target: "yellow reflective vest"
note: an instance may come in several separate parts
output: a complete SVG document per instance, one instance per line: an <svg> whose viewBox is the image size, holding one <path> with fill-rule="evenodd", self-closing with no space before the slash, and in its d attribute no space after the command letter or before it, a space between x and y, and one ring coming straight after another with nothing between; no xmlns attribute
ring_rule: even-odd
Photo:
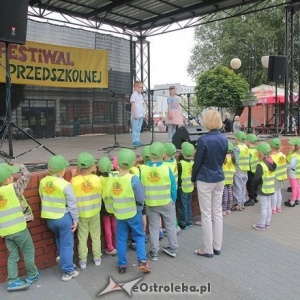
<svg viewBox="0 0 300 300"><path fill-rule="evenodd" d="M191 193L194 189L194 183L191 181L192 169L194 162L193 160L189 161L181 160L180 161L182 167L181 180L181 188L184 193Z"/></svg>
<svg viewBox="0 0 300 300"><path fill-rule="evenodd" d="M26 228L26 221L23 213L21 207L20 203L17 197L12 183L7 185L0 187L0 236L4 237L13 234L20 232Z"/></svg>
<svg viewBox="0 0 300 300"><path fill-rule="evenodd" d="M102 195L102 199L104 203L106 211L111 214L113 214L113 200L111 196L108 196L107 191L107 185L110 178L111 177L113 177L114 176L110 173L108 177L100 176L99 177L101 182L102 190L103 188Z"/></svg>
<svg viewBox="0 0 300 300"><path fill-rule="evenodd" d="M224 184L227 185L232 185L233 183L233 178L236 171L236 169L234 163L233 163L231 154L228 153L224 162L223 166L222 166L225 178Z"/></svg>
<svg viewBox="0 0 300 300"><path fill-rule="evenodd" d="M238 144L237 146L239 149L240 150L239 155L239 168L243 171L249 171L250 169L250 164L249 166L250 161L249 150L247 146L248 145L242 144Z"/></svg>
<svg viewBox="0 0 300 300"><path fill-rule="evenodd" d="M137 210L134 193L131 182L133 175L128 173L128 174L122 176L118 176L110 177L107 186L107 193L109 197L112 197L113 201L113 212L115 216L118 220L123 220L131 218L135 216L137 212Z"/></svg>
<svg viewBox="0 0 300 300"><path fill-rule="evenodd" d="M275 172L275 176L277 180L286 180L287 178L287 165L286 154L285 156L282 152L278 152L278 153L271 154L271 157L276 164L277 166Z"/></svg>
<svg viewBox="0 0 300 300"><path fill-rule="evenodd" d="M295 169L295 177L298 179L300 179L300 155L298 153L294 153L290 155L291 160L293 158L291 157L296 157L297 159L297 163Z"/></svg>
<svg viewBox="0 0 300 300"><path fill-rule="evenodd" d="M140 171L138 167L137 166L133 166L129 169L129 173L137 176L138 178L140 174Z"/></svg>
<svg viewBox="0 0 300 300"><path fill-rule="evenodd" d="M171 181L169 175L169 171L170 169L167 164L163 164L159 166L145 166L141 171L141 181L145 189L145 202L147 206L160 206L167 205L171 200L170 189L171 191Z"/></svg>
<svg viewBox="0 0 300 300"><path fill-rule="evenodd" d="M170 168L174 175L176 182L177 185L178 183L178 171L177 162L175 158L171 161L164 161L163 163L167 165Z"/></svg>
<svg viewBox="0 0 300 300"><path fill-rule="evenodd" d="M262 189L261 189L264 194L273 194L275 191L275 172L270 171L266 164L264 162L260 162L260 166L261 165L263 170L262 179L263 183L262 184Z"/></svg>
<svg viewBox="0 0 300 300"><path fill-rule="evenodd" d="M87 218L92 217L99 213L101 209L102 193L102 187L101 182L98 176L93 174L85 175L84 176L80 175L73 177L71 182L74 190L74 192L77 202L79 217L83 218Z"/></svg>
<svg viewBox="0 0 300 300"><path fill-rule="evenodd" d="M64 190L65 187L70 184L63 178L49 175L45 177L40 181L39 189L39 193L41 198L42 209L41 207L41 217L49 219L58 219L63 217L66 211L66 207L67 205Z"/></svg>
<svg viewBox="0 0 300 300"><path fill-rule="evenodd" d="M250 155L250 171L253 173L255 173L257 164L259 163L258 152L257 150L253 148L249 148L248 150Z"/></svg>

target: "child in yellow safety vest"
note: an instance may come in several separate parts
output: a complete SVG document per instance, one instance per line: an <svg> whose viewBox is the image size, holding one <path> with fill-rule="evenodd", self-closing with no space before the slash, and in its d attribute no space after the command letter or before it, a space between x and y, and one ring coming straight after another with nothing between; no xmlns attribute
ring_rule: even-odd
<svg viewBox="0 0 300 300"><path fill-rule="evenodd" d="M141 211L143 207L145 196L144 188L140 180L137 176L130 174L129 170L133 165L135 163L136 157L135 153L129 149L120 149L117 155L117 160L119 169L119 173L109 179L107 186L107 197L111 197L113 201L113 209L117 225L117 236L118 274L125 274L127 269L127 258L126 258L128 234L131 233L132 237L136 244L136 251L138 263L138 267L140 271L146 273L152 271L148 263L147 264L145 245L145 237L143 229Z"/></svg>
<svg viewBox="0 0 300 300"><path fill-rule="evenodd" d="M246 139L246 144L248 147L249 154L250 158L250 170L247 172L248 178L246 185L247 190L249 198L245 203L244 206L254 206L257 201L257 194L253 192L252 183L254 175L256 170L256 166L259 162L258 157L258 153L256 149L255 148L257 140L257 136L254 134L247 134Z"/></svg>
<svg viewBox="0 0 300 300"><path fill-rule="evenodd" d="M271 200L272 196L275 192L275 176L276 164L270 156L271 149L269 144L265 142L258 143L257 149L259 154L259 164L257 165L255 174L253 180L253 189L257 192L260 204L260 222L252 226L257 230L265 230L270 228L270 223L272 214L271 205Z"/></svg>
<svg viewBox="0 0 300 300"><path fill-rule="evenodd" d="M235 135L236 145L234 149L236 173L235 172L233 183L233 195L236 201L237 201L236 206L231 210L242 211L244 208L244 204L246 201L246 185L248 178L247 172L250 170L250 158L248 148L245 143L246 139L246 134L242 131L238 131Z"/></svg>
<svg viewBox="0 0 300 300"><path fill-rule="evenodd" d="M177 161L174 155L176 154L177 150L175 145L171 142L168 142L164 144L166 150L163 158L164 163L169 166L169 167L173 173L176 181L177 189L178 191L178 168ZM176 224L175 222L176 231L177 235L181 230L181 227L179 226L177 218L176 219ZM162 240L160 239L164 238L164 233L162 229L162 221L161 224L159 234L159 239ZM177 200L176 202L176 206L179 211Z"/></svg>
<svg viewBox="0 0 300 300"><path fill-rule="evenodd" d="M223 166L223 170L225 178L223 193L222 198L222 202L223 216L224 216L231 213L231 211L233 200L233 178L236 170L235 165L235 159L233 151L234 147L234 145L230 142L228 142L228 149L226 157Z"/></svg>
<svg viewBox="0 0 300 300"><path fill-rule="evenodd" d="M55 235L55 239L59 254L60 260L60 267L63 273L62 281L69 281L79 275L79 272L73 263L74 247L74 238L73 233L76 231L78 222L78 213L77 204L73 189L71 184L63 178L67 167L69 166L69 162L61 155L55 155L50 158L48 162L48 171L51 173L45 177L40 181L39 188L39 192L41 199L41 217L45 219L48 227Z"/></svg>
<svg viewBox="0 0 300 300"><path fill-rule="evenodd" d="M275 192L272 196L271 205L273 214L282 212L281 211L282 197L281 189L287 186L287 164L286 155L284 154L280 151L281 143L280 139L278 138L274 138L270 141L271 153L271 157L275 163L276 163L277 167L275 171Z"/></svg>
<svg viewBox="0 0 300 300"><path fill-rule="evenodd" d="M193 157L194 159L195 148L191 143L187 142L183 142L181 146L182 150L181 149L182 156L178 163L178 185L177 202L179 207L179 211L180 219L179 224L180 228L184 230L188 228L192 227L192 194L194 190L194 184L191 180L192 169L194 162Z"/></svg>
<svg viewBox="0 0 300 300"><path fill-rule="evenodd" d="M88 236L91 235L93 258L95 266L101 266L101 240L100 238L101 234L100 215L102 196L102 188L100 178L94 173L96 172L95 159L91 153L83 152L77 156L77 170L73 169L72 175L76 175L71 180L77 202L79 216L79 220L77 233L78 239L78 245L79 265L81 269L85 269L87 264L88 247L87 244Z"/></svg>
<svg viewBox="0 0 300 300"><path fill-rule="evenodd" d="M288 162L287 168L289 181L290 183L292 193L291 194L291 199L284 202L285 206L290 207L295 207L295 205L299 205L300 197L300 188L299 184L300 176L300 139L295 137L294 138L290 138L289 143L292 147L292 149L288 156L287 160Z"/></svg>
<svg viewBox="0 0 300 300"><path fill-rule="evenodd" d="M161 250L172 257L176 257L176 253L178 245L175 224L176 217L175 204L177 197L177 187L175 178L173 173L167 165L163 163L163 157L165 153L165 146L159 142L155 142L150 145L149 154L152 161L142 168L141 173L141 179L142 183L145 188L146 209L149 222L150 240L150 251L148 254L151 260L158 261L158 253L160 248L159 239L160 217L162 217L166 230L169 243L169 247L163 247Z"/></svg>
<svg viewBox="0 0 300 300"><path fill-rule="evenodd" d="M30 174L24 164L10 166L6 163L0 163L0 237L4 238L8 253L7 270L8 274L7 279L7 291L15 291L27 289L31 284L39 279L40 274L34 262L35 251L32 239L29 231L27 227L26 220L20 203L18 197L22 195L30 179ZM27 276L25 280L21 280L18 276L19 249L22 254L23 254ZM17 173L21 168L22 176L17 181L13 182L13 174Z"/></svg>
<svg viewBox="0 0 300 300"><path fill-rule="evenodd" d="M112 166L111 160L107 157L102 157L98 162L98 167L100 174L99 178L100 178L102 189L103 189L102 196L101 218L103 223L105 239L106 243L106 253L109 255L117 255L116 244L116 219L113 213L112 200L107 197L106 190L107 184L109 180L110 176L113 176L111 172Z"/></svg>

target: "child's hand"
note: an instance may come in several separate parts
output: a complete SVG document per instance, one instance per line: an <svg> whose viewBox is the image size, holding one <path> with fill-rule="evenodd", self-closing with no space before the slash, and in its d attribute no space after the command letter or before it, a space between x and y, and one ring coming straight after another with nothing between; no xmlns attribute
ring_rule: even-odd
<svg viewBox="0 0 300 300"><path fill-rule="evenodd" d="M71 228L72 233L74 233L76 231L77 227L77 222L74 222Z"/></svg>

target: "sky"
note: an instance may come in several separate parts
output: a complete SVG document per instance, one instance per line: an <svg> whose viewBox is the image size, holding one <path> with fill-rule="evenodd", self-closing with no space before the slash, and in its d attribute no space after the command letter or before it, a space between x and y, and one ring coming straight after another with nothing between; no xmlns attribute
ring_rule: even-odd
<svg viewBox="0 0 300 300"><path fill-rule="evenodd" d="M155 84L164 84L179 83L183 85L195 85L195 83L189 75L188 77L187 68L189 60L194 43L193 36L194 28L188 28L147 38L150 43L150 65L151 87L152 89Z"/></svg>

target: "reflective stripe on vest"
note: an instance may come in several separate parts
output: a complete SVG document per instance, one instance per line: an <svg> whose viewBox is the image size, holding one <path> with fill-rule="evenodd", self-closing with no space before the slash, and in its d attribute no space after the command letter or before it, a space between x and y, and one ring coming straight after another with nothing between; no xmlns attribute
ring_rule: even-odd
<svg viewBox="0 0 300 300"><path fill-rule="evenodd" d="M7 185L0 187L0 236L6 237L5 236L17 233L25 229L26 227L26 221L19 201L17 197L12 183Z"/></svg>
<svg viewBox="0 0 300 300"><path fill-rule="evenodd" d="M181 160L180 162L182 167L181 182L182 180L181 187L182 191L186 193L191 193L194 189L194 184L191 180L192 169L194 162L193 160L189 161Z"/></svg>
<svg viewBox="0 0 300 300"><path fill-rule="evenodd" d="M47 176L40 181L39 191L41 198L42 209L41 210L41 217L49 219L58 219L64 216L66 209L66 200L64 192L65 187L71 183L62 178L53 176L49 175L51 176Z"/></svg>
<svg viewBox="0 0 300 300"><path fill-rule="evenodd" d="M127 174L123 176L114 177L110 177L110 178L107 184L107 188L108 196L113 198L113 209L115 217L119 220L129 219L135 216L137 212L136 203L131 181L133 176L132 174Z"/></svg>
<svg viewBox="0 0 300 300"><path fill-rule="evenodd" d="M239 153L239 168L244 171L249 171L250 169L250 160L248 148L246 145L245 145L240 144L236 146L239 148L240 152Z"/></svg>
<svg viewBox="0 0 300 300"><path fill-rule="evenodd" d="M251 148L248 149L250 156L250 171L253 173L257 172L256 171L256 167L259 162L258 153L259 152L255 149Z"/></svg>
<svg viewBox="0 0 300 300"><path fill-rule="evenodd" d="M275 192L275 172L270 171L267 166L264 162L261 162L260 165L261 165L263 170L262 179L263 183L262 184L262 192L266 194L271 194Z"/></svg>
<svg viewBox="0 0 300 300"><path fill-rule="evenodd" d="M164 161L164 165L165 164L170 168L174 175L176 182L177 185L178 183L178 171L177 162L175 158L173 161Z"/></svg>
<svg viewBox="0 0 300 300"><path fill-rule="evenodd" d="M146 197L145 201L147 206L160 206L167 205L171 200L170 190L171 188L171 182L169 176L169 171L170 169L167 164L163 164L159 166L145 166L141 171L141 181L144 186L145 190L145 197Z"/></svg>
<svg viewBox="0 0 300 300"><path fill-rule="evenodd" d="M276 164L277 166L275 172L275 176L277 180L286 180L287 178L287 165L286 156L281 152L279 152L275 154L271 154L271 156L273 160Z"/></svg>
<svg viewBox="0 0 300 300"><path fill-rule="evenodd" d="M99 176L101 183L102 188L103 190L102 195L102 199L104 203L106 211L111 214L113 214L113 199L112 197L107 195L107 190L106 192L107 186L107 184L109 180L109 178L113 176L110 172L109 177Z"/></svg>
<svg viewBox="0 0 300 300"><path fill-rule="evenodd" d="M92 217L99 213L101 209L102 192L102 188L100 179L97 175L92 174L88 175L79 175L72 178L72 184L76 198L77 202L79 217L83 218L87 218Z"/></svg>
<svg viewBox="0 0 300 300"><path fill-rule="evenodd" d="M224 184L227 185L232 185L233 183L233 178L236 171L235 165L233 163L231 154L227 154L225 160L225 161L222 167L225 178Z"/></svg>

